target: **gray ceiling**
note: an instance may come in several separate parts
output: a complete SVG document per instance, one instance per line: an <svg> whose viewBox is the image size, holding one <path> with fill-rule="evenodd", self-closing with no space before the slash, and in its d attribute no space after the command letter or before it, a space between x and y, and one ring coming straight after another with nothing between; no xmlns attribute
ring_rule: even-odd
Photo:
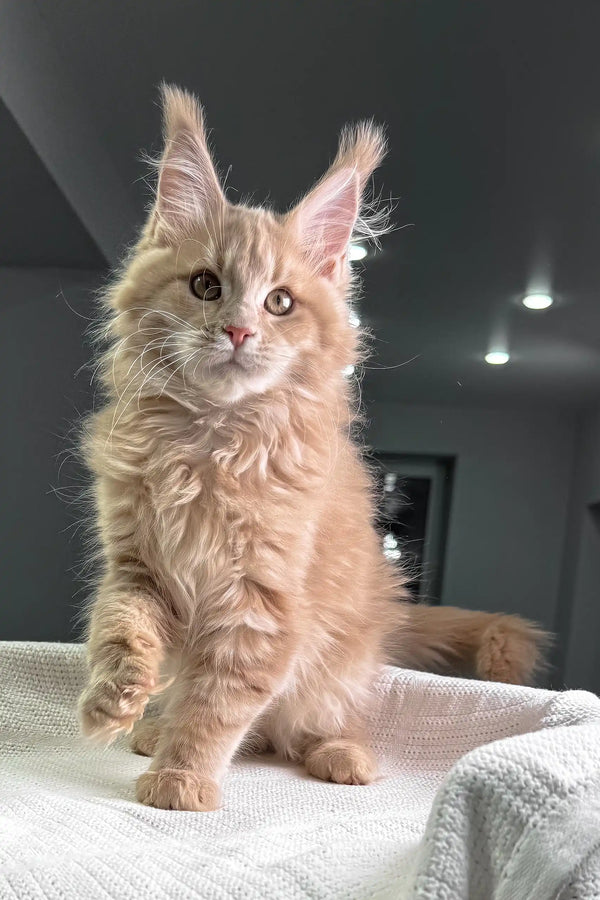
<svg viewBox="0 0 600 900"><path fill-rule="evenodd" d="M205 104L221 166L233 188L284 208L318 176L335 150L336 134L343 122L368 115L387 123L391 152L375 183L396 198L397 231L386 239L383 252L367 262L361 312L376 333L374 366L395 368L366 371L366 395L409 402L470 404L541 403L584 405L600 398L600 111L599 2L551 3L545 0L434 0L273 0L189 2L182 0L106 0L93 4L70 0L53 0L52 4L22 0L0 13L0 53L20 75L0 76L0 93L31 143L28 148L6 111L0 110L2 214L3 264L98 265L133 236L149 196L139 151L159 149L156 85L164 78L197 91ZM549 287L558 300L554 308L542 313L527 312L518 301L529 286ZM505 368L487 366L481 359L492 343L507 341L513 358Z"/></svg>

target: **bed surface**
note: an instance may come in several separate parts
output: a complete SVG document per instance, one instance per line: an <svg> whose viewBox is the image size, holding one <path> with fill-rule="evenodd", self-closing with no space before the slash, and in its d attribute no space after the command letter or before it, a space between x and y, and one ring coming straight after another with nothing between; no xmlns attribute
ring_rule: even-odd
<svg viewBox="0 0 600 900"><path fill-rule="evenodd" d="M245 898L344 898L348 900L371 898L461 898L511 900L600 898L600 700L586 692L552 692L433 676L391 668L383 670L376 687L370 722L372 741L381 763L381 779L368 787L329 785L308 777L303 770L266 756L235 762L225 782L223 809L210 813L167 812L143 807L134 801L133 784L149 760L131 754L122 738L107 750L91 746L78 736L74 706L85 675L81 645L0 642L0 898L124 898Z"/></svg>

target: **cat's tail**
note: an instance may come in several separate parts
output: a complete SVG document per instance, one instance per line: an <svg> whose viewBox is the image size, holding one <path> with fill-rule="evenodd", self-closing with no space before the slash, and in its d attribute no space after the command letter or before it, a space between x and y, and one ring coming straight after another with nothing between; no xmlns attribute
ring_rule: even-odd
<svg viewBox="0 0 600 900"><path fill-rule="evenodd" d="M393 614L397 621L388 641L388 661L394 665L442 674L459 675L514 684L530 684L546 666L545 652L551 642L551 636L535 624L518 616L465 610L457 608L400 602Z"/></svg>

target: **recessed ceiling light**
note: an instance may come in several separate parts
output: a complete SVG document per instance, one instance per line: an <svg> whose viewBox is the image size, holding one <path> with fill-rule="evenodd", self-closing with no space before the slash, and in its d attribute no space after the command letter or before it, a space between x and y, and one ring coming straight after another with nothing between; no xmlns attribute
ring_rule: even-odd
<svg viewBox="0 0 600 900"><path fill-rule="evenodd" d="M367 256L367 248L362 245L358 244L350 244L348 254L350 262L359 261L363 259Z"/></svg>
<svg viewBox="0 0 600 900"><path fill-rule="evenodd" d="M346 377L351 377L354 373L355 369L354 365L349 365L345 367L344 367L342 371L342 374Z"/></svg>
<svg viewBox="0 0 600 900"><path fill-rule="evenodd" d="M509 361L510 357L509 353L502 351L490 351L485 356L485 360L488 364L493 365L504 365Z"/></svg>
<svg viewBox="0 0 600 900"><path fill-rule="evenodd" d="M350 312L349 319L349 323L352 327L356 328L360 327L361 322L359 317L358 316L355 312Z"/></svg>
<svg viewBox="0 0 600 900"><path fill-rule="evenodd" d="M546 309L552 305L554 301L550 295L541 293L537 294L530 294L524 297L522 302L525 307L536 310Z"/></svg>

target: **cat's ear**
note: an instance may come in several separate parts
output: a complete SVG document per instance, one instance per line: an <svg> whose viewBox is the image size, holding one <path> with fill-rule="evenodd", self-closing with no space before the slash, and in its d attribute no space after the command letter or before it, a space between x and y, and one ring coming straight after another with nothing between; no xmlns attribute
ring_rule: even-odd
<svg viewBox="0 0 600 900"><path fill-rule="evenodd" d="M332 278L338 276L346 261L348 246L360 215L363 192L372 173L382 160L386 147L383 130L368 121L345 129L342 133L337 155L329 170L308 194L291 212L289 216L298 238L306 253L315 264L319 273Z"/></svg>
<svg viewBox="0 0 600 900"><path fill-rule="evenodd" d="M156 224L172 232L179 232L201 222L214 220L225 202L224 195L209 151L201 106L192 94L171 86L163 85L161 89L162 99L164 139L164 152L159 164L159 175L155 209Z"/></svg>

